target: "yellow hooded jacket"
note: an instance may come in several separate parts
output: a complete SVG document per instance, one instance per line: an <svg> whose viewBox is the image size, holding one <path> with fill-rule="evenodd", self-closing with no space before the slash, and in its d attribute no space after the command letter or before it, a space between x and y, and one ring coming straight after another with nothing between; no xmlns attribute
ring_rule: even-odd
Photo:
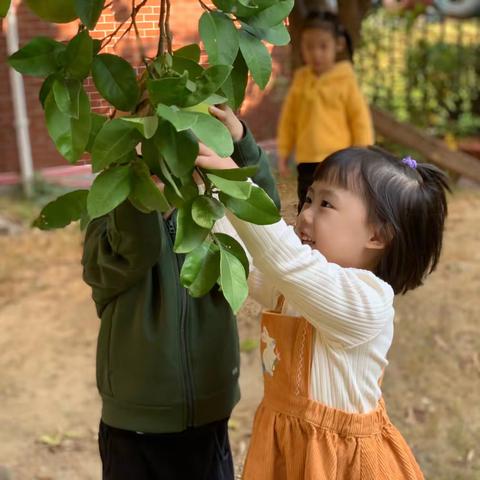
<svg viewBox="0 0 480 480"><path fill-rule="evenodd" d="M321 162L330 154L340 149L352 146L364 146L373 144L374 138L371 118L368 106L359 88L352 65L349 61L341 61L324 74L316 76L310 67L306 66L297 70L282 109L278 131L278 152L281 158L287 157L295 150L296 163Z"/></svg>

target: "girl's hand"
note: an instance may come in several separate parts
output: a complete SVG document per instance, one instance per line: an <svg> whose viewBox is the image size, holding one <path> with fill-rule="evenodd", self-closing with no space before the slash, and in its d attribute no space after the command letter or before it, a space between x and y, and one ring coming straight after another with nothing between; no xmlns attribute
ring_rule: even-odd
<svg viewBox="0 0 480 480"><path fill-rule="evenodd" d="M195 165L198 167L208 169L229 169L238 168L237 164L233 161L230 157L224 158L219 157L216 153L202 143L199 143L199 153L195 162Z"/></svg>
<svg viewBox="0 0 480 480"><path fill-rule="evenodd" d="M233 140L236 142L240 141L244 135L244 127L243 125L231 109L227 104L221 104L223 105L211 106L209 108L209 112L226 126L230 132Z"/></svg>
<svg viewBox="0 0 480 480"><path fill-rule="evenodd" d="M279 175L283 178L287 178L291 176L291 172L288 166L288 159L286 158L279 158L278 161L278 165Z"/></svg>

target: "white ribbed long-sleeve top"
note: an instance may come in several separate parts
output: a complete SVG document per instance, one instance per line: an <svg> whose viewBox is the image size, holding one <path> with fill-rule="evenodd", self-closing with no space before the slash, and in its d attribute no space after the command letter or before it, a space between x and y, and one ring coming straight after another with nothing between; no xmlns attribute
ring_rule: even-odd
<svg viewBox="0 0 480 480"><path fill-rule="evenodd" d="M375 409L381 396L379 380L388 362L386 357L393 338L393 289L370 271L343 267L328 262L320 252L302 244L292 228L282 220L272 225L260 226L247 223L231 215L217 222L216 229L231 234L231 224L253 259L254 267L249 276L250 295L268 309L276 304L279 293L285 297L283 313L302 316L316 328L311 368L311 398L326 405L349 412L365 413Z"/></svg>

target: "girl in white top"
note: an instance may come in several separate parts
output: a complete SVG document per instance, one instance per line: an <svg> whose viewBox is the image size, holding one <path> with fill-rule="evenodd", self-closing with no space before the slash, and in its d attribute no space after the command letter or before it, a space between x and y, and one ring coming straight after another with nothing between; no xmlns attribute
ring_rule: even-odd
<svg viewBox="0 0 480 480"><path fill-rule="evenodd" d="M294 229L281 220L276 224L263 226L247 223L228 213L228 218L252 256L255 267L249 278L252 296L268 308L273 308L280 294L286 301L278 303L279 310L267 314L262 327L262 343L265 377L265 397L256 415L252 439L243 478L259 480L335 479L416 479L424 477L404 440L388 419L383 405L380 385L393 335L393 296L421 285L424 277L436 267L441 251L444 222L447 211L446 197L447 181L443 173L431 164L419 164L409 157L401 160L377 148L349 148L335 153L319 165ZM206 168L236 168L232 159L221 159L202 146L196 165ZM227 229L225 220L220 228Z"/></svg>

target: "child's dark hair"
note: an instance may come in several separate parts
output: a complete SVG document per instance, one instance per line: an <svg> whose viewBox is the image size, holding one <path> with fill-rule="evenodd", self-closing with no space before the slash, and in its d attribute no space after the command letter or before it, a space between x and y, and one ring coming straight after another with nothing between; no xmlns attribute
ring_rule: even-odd
<svg viewBox="0 0 480 480"><path fill-rule="evenodd" d="M319 29L330 32L335 39L342 38L345 40L345 44L348 56L351 61L353 58L353 44L351 36L345 28L340 22L338 16L328 11L312 10L306 15L301 28L301 32L311 29Z"/></svg>
<svg viewBox="0 0 480 480"><path fill-rule="evenodd" d="M317 168L314 175L314 180L322 180L359 193L366 199L369 222L378 226L379 232L387 242L387 248L374 273L392 286L395 294L404 293L422 284L424 278L436 268L441 253L444 225L447 214L446 192L450 191L446 175L435 166L425 163L417 163L410 158L402 160L378 147L359 148L353 147L338 151L326 158Z"/></svg>

